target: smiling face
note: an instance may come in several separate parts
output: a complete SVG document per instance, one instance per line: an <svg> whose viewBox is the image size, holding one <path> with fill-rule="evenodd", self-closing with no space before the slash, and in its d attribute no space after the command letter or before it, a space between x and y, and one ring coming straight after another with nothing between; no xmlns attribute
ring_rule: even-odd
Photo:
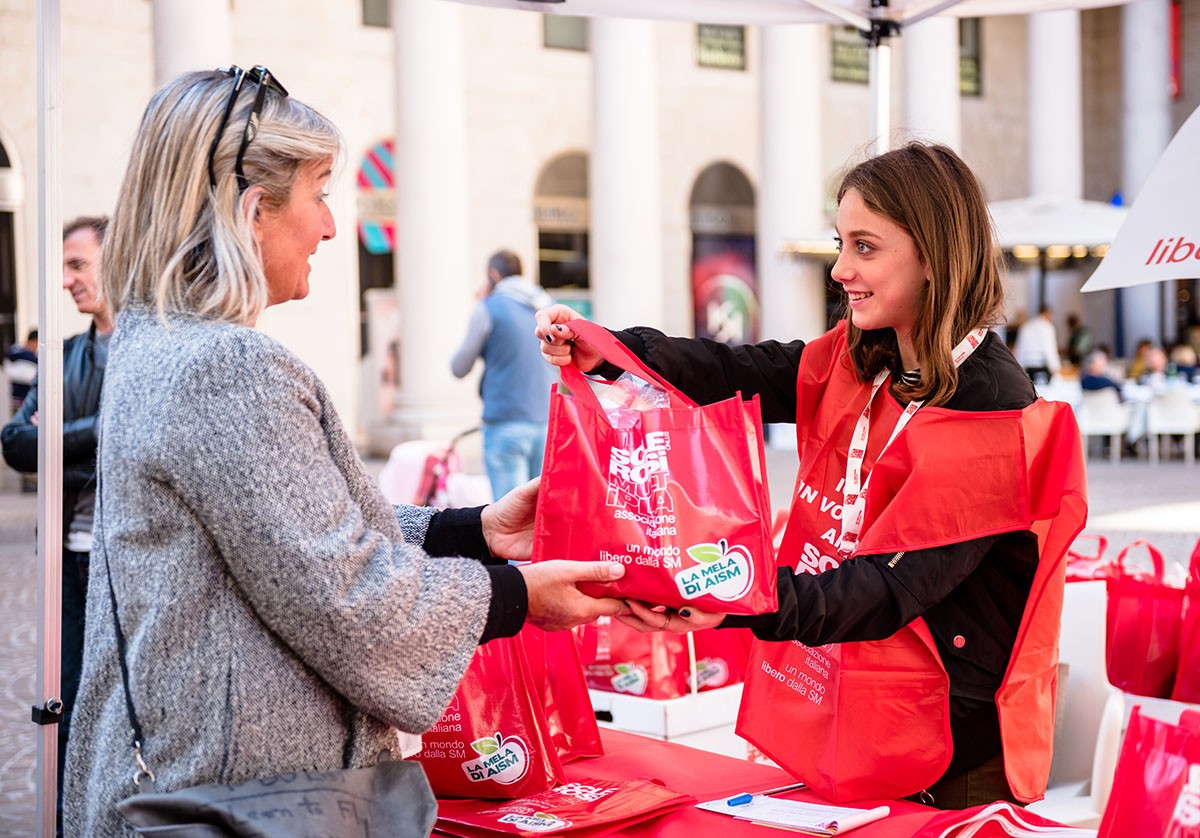
<svg viewBox="0 0 1200 838"><path fill-rule="evenodd" d="M836 228L839 240L839 256L832 270L832 278L841 283L847 295L851 321L855 327L864 331L891 328L895 330L905 369L912 369L920 364L911 342L911 332L920 314L920 305L928 279L928 269L917 248L913 237L900 225L867 207L857 190L849 189L839 203Z"/></svg>
<svg viewBox="0 0 1200 838"><path fill-rule="evenodd" d="M331 157L301 165L286 205L277 209L261 204L255 222L255 229L261 251L264 271L269 289L268 306L307 297L309 288L308 278L311 268L308 262L321 242L332 238L336 233L335 223L326 202L326 188L331 172Z"/></svg>
<svg viewBox="0 0 1200 838"><path fill-rule="evenodd" d="M94 315L103 310L100 292L99 271L101 246L95 230L90 227L81 227L64 238L62 248L63 263L62 286L70 293L80 314Z"/></svg>

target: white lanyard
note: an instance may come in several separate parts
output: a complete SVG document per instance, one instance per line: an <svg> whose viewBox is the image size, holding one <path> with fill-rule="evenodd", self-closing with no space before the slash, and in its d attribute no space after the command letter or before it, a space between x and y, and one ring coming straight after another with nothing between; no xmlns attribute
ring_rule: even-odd
<svg viewBox="0 0 1200 838"><path fill-rule="evenodd" d="M866 485L861 480L862 470L869 434L871 406L878 391L891 372L884 368L875 377L871 394L857 423L849 447L844 484L841 529L838 551L843 559L849 558L856 549L864 518ZM952 356L956 368L960 366L986 338L986 329L981 327L971 332L953 349ZM913 401L908 404L876 459L879 459L923 404L923 401Z"/></svg>

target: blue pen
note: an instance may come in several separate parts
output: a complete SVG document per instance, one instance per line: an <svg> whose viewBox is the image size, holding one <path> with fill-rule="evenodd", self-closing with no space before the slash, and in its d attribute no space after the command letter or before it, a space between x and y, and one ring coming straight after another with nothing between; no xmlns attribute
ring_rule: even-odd
<svg viewBox="0 0 1200 838"><path fill-rule="evenodd" d="M738 806L748 804L752 802L755 796L767 796L788 791L804 788L805 784L801 782L770 789L755 793L741 793L726 800L726 806Z"/></svg>

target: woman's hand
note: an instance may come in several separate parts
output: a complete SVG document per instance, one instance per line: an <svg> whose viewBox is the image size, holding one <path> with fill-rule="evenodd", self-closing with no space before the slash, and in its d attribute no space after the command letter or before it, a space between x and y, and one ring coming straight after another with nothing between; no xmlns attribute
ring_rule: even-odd
<svg viewBox="0 0 1200 838"><path fill-rule="evenodd" d="M692 631L716 627L725 619L726 614L705 612L690 606L675 611L659 606L653 606L634 600L626 600L631 613L617 618L624 624L641 632L666 631L682 634Z"/></svg>
<svg viewBox="0 0 1200 838"><path fill-rule="evenodd" d="M600 365L603 359L591 346L577 336L567 324L571 321L585 318L569 307L560 303L536 312L535 319L537 326L535 333L541 341L541 348L545 359L554 365L563 366L574 363L584 373L590 372Z"/></svg>
<svg viewBox="0 0 1200 838"><path fill-rule="evenodd" d="M483 509L481 515L481 525L484 538L489 550L494 557L512 560L524 561L531 558L537 494L540 483L539 477L511 490L501 498Z"/></svg>
<svg viewBox="0 0 1200 838"><path fill-rule="evenodd" d="M631 611L625 600L614 598L593 598L582 593L576 586L579 582L609 582L620 578L624 573L624 565L610 562L581 562L561 560L550 560L518 566L527 586L528 599L527 622L547 631L562 630L593 621L600 616L622 617Z"/></svg>

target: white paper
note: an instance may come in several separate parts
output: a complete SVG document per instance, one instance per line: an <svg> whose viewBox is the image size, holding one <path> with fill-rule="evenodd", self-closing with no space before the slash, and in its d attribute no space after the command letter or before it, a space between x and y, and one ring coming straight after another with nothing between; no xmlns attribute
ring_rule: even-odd
<svg viewBox="0 0 1200 838"><path fill-rule="evenodd" d="M697 808L746 820L810 832L819 835L837 835L887 816L891 810L885 806L869 809L841 807L759 796L755 796L750 803L730 806L725 798L697 804Z"/></svg>

